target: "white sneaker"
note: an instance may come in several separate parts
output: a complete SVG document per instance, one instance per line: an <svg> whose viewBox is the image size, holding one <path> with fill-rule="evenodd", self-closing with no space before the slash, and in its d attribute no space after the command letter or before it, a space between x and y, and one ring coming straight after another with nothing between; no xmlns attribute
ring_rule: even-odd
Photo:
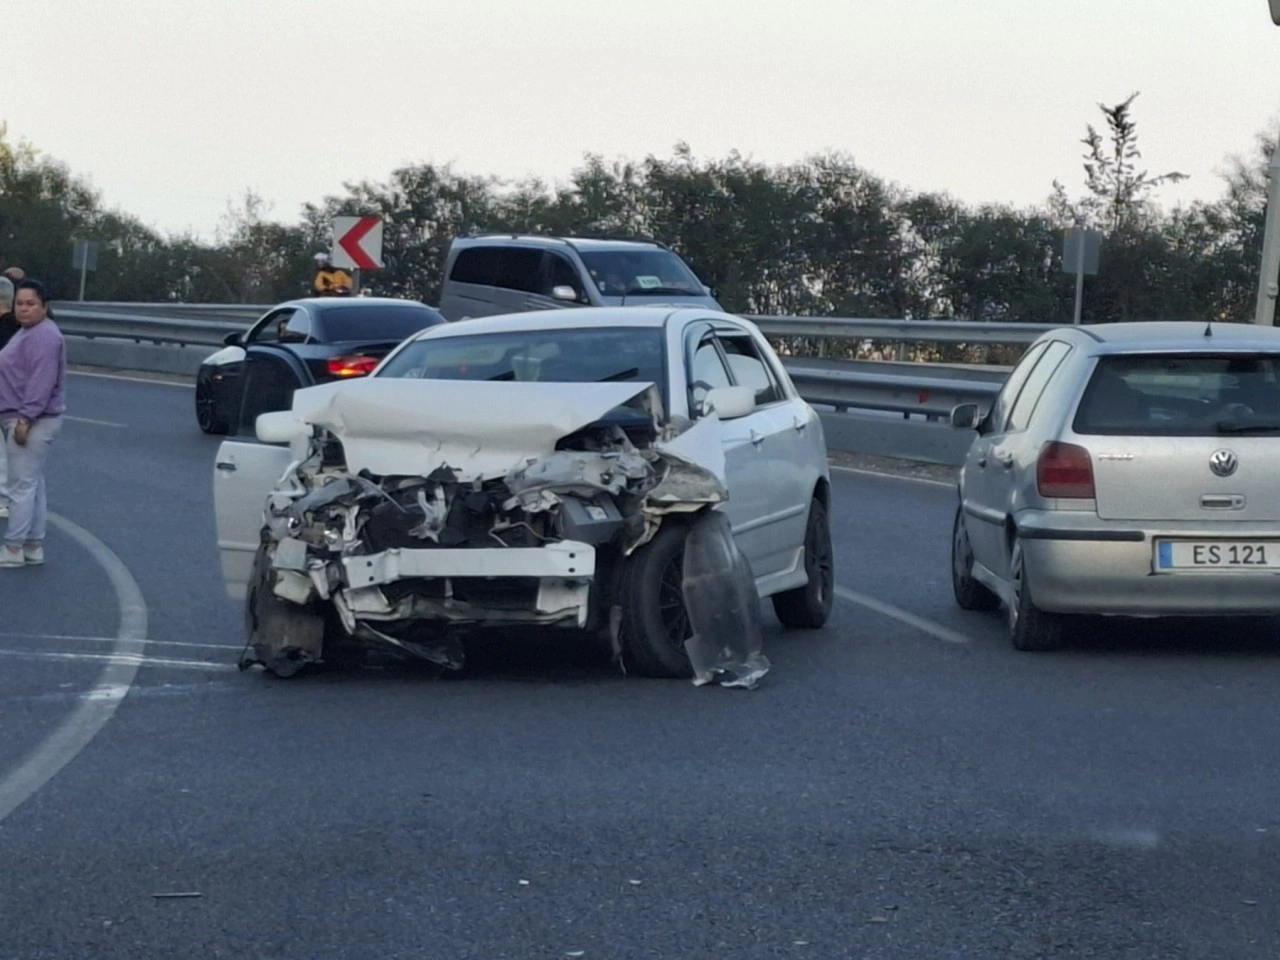
<svg viewBox="0 0 1280 960"><path fill-rule="evenodd" d="M0 568L12 568L25 566L26 562L24 552L20 549L16 550L6 545L4 548L0 548Z"/></svg>
<svg viewBox="0 0 1280 960"><path fill-rule="evenodd" d="M9 508L7 504L3 504L5 505L0 505L0 518L7 518L9 515Z"/></svg>
<svg viewBox="0 0 1280 960"><path fill-rule="evenodd" d="M42 544L35 543L33 544L24 544L23 549L24 560L26 564L37 565L44 563L44 553Z"/></svg>

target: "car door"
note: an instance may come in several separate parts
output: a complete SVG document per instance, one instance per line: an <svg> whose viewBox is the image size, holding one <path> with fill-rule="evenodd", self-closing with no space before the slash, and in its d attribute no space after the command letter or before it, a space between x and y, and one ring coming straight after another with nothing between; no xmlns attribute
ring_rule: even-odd
<svg viewBox="0 0 1280 960"><path fill-rule="evenodd" d="M243 600L264 521L264 509L268 495L276 486L291 462L290 447L238 440L225 440L220 445L215 459L213 481L216 530L221 567L227 594L233 599Z"/></svg>
<svg viewBox="0 0 1280 960"><path fill-rule="evenodd" d="M778 564L770 530L771 514L766 412L758 411L750 415L720 422L720 438L725 461L725 475L730 498L721 508L728 517L738 546L748 560L757 580L777 572ZM687 393L690 416L696 420L703 416L705 398L712 389L734 385L720 341L710 323L696 323L688 331L686 347Z"/></svg>
<svg viewBox="0 0 1280 960"><path fill-rule="evenodd" d="M232 430L235 431L243 402L246 378L251 354L263 344L279 344L283 329L297 310L294 306L275 308L266 313L246 333L239 342L244 356L239 363L222 371L222 393Z"/></svg>
<svg viewBox="0 0 1280 960"><path fill-rule="evenodd" d="M1018 489L1027 482L1027 471L1032 473L1031 481L1033 485L1040 444L1038 436L1032 428L1041 401L1072 349L1066 341L1056 340L1050 342L1033 366L1010 410L1001 433L992 437L986 471L987 493L992 507L1007 517L1016 512ZM984 565L1003 580L1010 577L1010 555L1003 532L996 551L990 555L990 562L983 561Z"/></svg>
<svg viewBox="0 0 1280 960"><path fill-rule="evenodd" d="M976 561L988 569L1001 564L1000 558L1004 553L1004 528L1007 512L1002 508L996 482L992 479L1003 467L993 461L992 448L1003 439L1005 422L1024 384L1048 345L1047 340L1033 345L1014 366L987 414L978 427L977 435L971 444L961 474L961 503L970 544Z"/></svg>
<svg viewBox="0 0 1280 960"><path fill-rule="evenodd" d="M817 478L810 476L813 459L804 435L810 428L812 413L802 401L788 395L766 361L765 350L747 329L717 324L717 335L734 385L750 387L754 392L757 406L755 413L746 419L754 421L750 426L762 439L757 446L767 472L761 513L752 521L759 524L765 539L764 563L770 574L785 574L794 571L802 561L808 506Z"/></svg>
<svg viewBox="0 0 1280 960"><path fill-rule="evenodd" d="M305 309L297 308L287 315L278 317L274 336L250 344L246 351L239 414L235 424L235 432L253 437L256 420L260 414L290 408L295 389L312 384L313 379L292 347L306 344L312 337L313 319Z"/></svg>

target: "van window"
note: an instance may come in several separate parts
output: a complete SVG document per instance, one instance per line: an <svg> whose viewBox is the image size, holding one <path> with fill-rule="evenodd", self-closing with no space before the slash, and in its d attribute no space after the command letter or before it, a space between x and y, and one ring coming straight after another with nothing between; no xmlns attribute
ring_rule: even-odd
<svg viewBox="0 0 1280 960"><path fill-rule="evenodd" d="M1101 357L1082 396L1073 424L1074 432L1084 435L1170 436L1226 436L1252 433L1280 435L1280 353L1184 354L1127 354Z"/></svg>
<svg viewBox="0 0 1280 960"><path fill-rule="evenodd" d="M455 260L449 279L453 282L486 285L492 285L496 274L500 250L496 247L481 246L462 249Z"/></svg>
<svg viewBox="0 0 1280 960"><path fill-rule="evenodd" d="M495 278L493 284L499 287L533 293L539 292L542 257L543 253L540 249L520 247L507 247L501 249Z"/></svg>

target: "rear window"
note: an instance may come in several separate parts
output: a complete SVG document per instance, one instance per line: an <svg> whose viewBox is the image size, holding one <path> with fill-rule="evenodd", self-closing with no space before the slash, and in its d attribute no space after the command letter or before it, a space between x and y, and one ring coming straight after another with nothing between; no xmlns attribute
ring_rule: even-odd
<svg viewBox="0 0 1280 960"><path fill-rule="evenodd" d="M1280 433L1280 354L1140 354L1103 357L1099 361L1079 405L1073 425L1074 432L1085 435L1170 436L1210 436L1237 433Z"/></svg>
<svg viewBox="0 0 1280 960"><path fill-rule="evenodd" d="M322 311L320 316L324 338L328 342L371 340L401 340L427 327L444 321L435 311L423 306L384 304L362 306L354 305L328 308Z"/></svg>

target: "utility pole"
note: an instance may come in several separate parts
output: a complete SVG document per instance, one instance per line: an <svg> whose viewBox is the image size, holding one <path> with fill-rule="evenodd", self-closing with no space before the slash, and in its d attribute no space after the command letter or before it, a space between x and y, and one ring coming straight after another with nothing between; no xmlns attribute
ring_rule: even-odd
<svg viewBox="0 0 1280 960"><path fill-rule="evenodd" d="M1268 167L1268 187L1263 248L1262 252L1255 318L1255 325L1274 325L1276 303L1280 278L1280 140L1278 140ZM1280 0L1269 0L1271 17L1275 25L1280 25Z"/></svg>

